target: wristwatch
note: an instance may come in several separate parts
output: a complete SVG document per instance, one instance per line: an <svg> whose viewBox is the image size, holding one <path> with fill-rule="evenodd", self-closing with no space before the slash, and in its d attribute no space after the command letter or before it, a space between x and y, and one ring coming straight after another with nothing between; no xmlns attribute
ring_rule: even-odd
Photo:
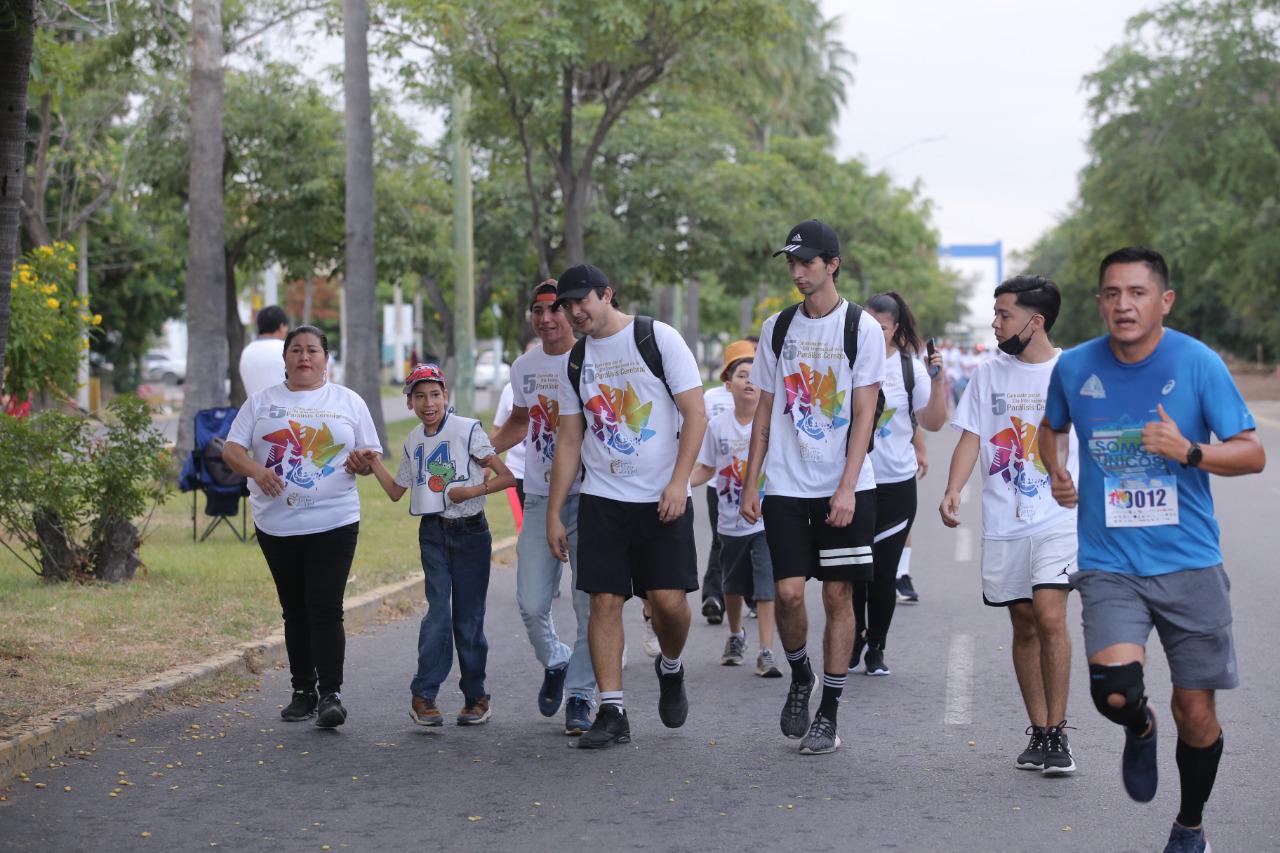
<svg viewBox="0 0 1280 853"><path fill-rule="evenodd" d="M1201 463L1203 454L1202 449L1198 443L1191 441L1183 467L1198 467Z"/></svg>

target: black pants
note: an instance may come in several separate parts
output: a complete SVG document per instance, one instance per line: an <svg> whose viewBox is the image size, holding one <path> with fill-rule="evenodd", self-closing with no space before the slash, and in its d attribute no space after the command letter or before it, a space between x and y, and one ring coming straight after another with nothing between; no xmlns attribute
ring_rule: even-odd
<svg viewBox="0 0 1280 853"><path fill-rule="evenodd" d="M705 573L702 580L701 597L703 603L712 597L723 605L724 599L720 561L721 545L717 529L718 513L718 495L715 487L710 485L705 488L709 520L712 537Z"/></svg>
<svg viewBox="0 0 1280 853"><path fill-rule="evenodd" d="M316 533L293 536L275 536L258 529L258 542L274 579L283 613L286 650L289 658L292 685L295 690L319 689L321 694L341 691L346 643L343 622L343 597L356 546L359 526L357 522L341 527Z"/></svg>
<svg viewBox="0 0 1280 853"><path fill-rule="evenodd" d="M520 507L523 510L525 503L524 481L523 478L516 478L514 487L516 491Z"/></svg>
<svg viewBox="0 0 1280 853"><path fill-rule="evenodd" d="M878 485L876 489L877 512L876 533L873 545L873 581L854 584L854 608L856 628L859 634L866 633L868 643L883 649L896 606L896 574L901 555L915 518L917 507L916 479L912 478L902 482Z"/></svg>

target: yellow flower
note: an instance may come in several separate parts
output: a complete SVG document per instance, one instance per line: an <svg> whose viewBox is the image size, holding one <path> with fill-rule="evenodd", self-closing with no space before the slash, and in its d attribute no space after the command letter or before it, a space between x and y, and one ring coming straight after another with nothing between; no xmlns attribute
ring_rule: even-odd
<svg viewBox="0 0 1280 853"><path fill-rule="evenodd" d="M79 299L72 299L69 305L73 308L78 308L80 304Z"/></svg>
<svg viewBox="0 0 1280 853"><path fill-rule="evenodd" d="M82 339L81 344L81 350L88 349L90 345L88 339Z"/></svg>
<svg viewBox="0 0 1280 853"><path fill-rule="evenodd" d="M102 323L102 319L103 319L101 314L94 314L93 317L92 323L94 326L98 326Z"/></svg>
<svg viewBox="0 0 1280 853"><path fill-rule="evenodd" d="M43 332L42 335L43 339L47 341L51 341L52 339L52 335L47 332Z"/></svg>
<svg viewBox="0 0 1280 853"><path fill-rule="evenodd" d="M41 289L44 294L49 295L57 292L58 288L57 283L51 283L46 285Z"/></svg>
<svg viewBox="0 0 1280 853"><path fill-rule="evenodd" d="M76 263L72 262L68 264L68 270L71 271L75 271L77 267L76 268Z"/></svg>
<svg viewBox="0 0 1280 853"><path fill-rule="evenodd" d="M46 304L49 308L54 309L58 309L60 306L60 301L54 298L50 298L46 300Z"/></svg>
<svg viewBox="0 0 1280 853"><path fill-rule="evenodd" d="M47 246L42 246L37 250L39 254L45 257L49 257L54 254L54 250L52 247L45 245Z"/></svg>

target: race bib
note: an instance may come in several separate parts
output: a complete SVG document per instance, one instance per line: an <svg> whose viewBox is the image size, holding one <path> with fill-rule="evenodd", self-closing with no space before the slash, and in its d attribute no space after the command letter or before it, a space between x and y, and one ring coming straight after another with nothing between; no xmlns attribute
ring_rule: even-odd
<svg viewBox="0 0 1280 853"><path fill-rule="evenodd" d="M1108 477L1104 478L1105 521L1107 527L1144 527L1179 524L1179 518L1177 482L1175 477L1168 475L1140 477Z"/></svg>

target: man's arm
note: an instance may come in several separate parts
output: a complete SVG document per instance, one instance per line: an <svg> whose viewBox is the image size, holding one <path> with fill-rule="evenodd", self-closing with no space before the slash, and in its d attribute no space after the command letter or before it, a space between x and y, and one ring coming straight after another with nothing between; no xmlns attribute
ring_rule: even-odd
<svg viewBox="0 0 1280 853"><path fill-rule="evenodd" d="M506 421L491 434L491 442L496 452L501 453L506 451L523 441L527 435L529 420L529 412L527 407L513 406L510 415Z"/></svg>
<svg viewBox="0 0 1280 853"><path fill-rule="evenodd" d="M702 387L695 387L674 395L674 401L683 418L676 462L671 478L661 495L658 509L660 520L664 522L674 521L683 515L686 509L690 476L705 435L707 422Z"/></svg>
<svg viewBox="0 0 1280 853"><path fill-rule="evenodd" d="M934 358L931 364L936 364L939 368L937 375L930 380L930 401L917 413L917 420L920 426L932 432L938 432L946 422L948 412L947 401L946 373L943 367L941 356L935 352Z"/></svg>
<svg viewBox="0 0 1280 853"><path fill-rule="evenodd" d="M547 510L547 539L550 552L562 562L568 560L568 536L560 517L573 482L581 467L582 442L585 431L585 419L581 412L560 416L557 429L555 454L553 460Z"/></svg>
<svg viewBox="0 0 1280 853"><path fill-rule="evenodd" d="M708 482L715 474L715 467L699 463L694 467L690 480L690 485L695 487L700 486Z"/></svg>
<svg viewBox="0 0 1280 853"><path fill-rule="evenodd" d="M947 486L939 511L944 525L953 528L959 526L960 493L971 474L979 454L980 445L978 435L966 430L962 434L954 450L950 463Z"/></svg>
<svg viewBox="0 0 1280 853"><path fill-rule="evenodd" d="M761 389L753 420L748 455L748 461L744 483L758 483L764 460L768 451L770 426L774 398L774 394ZM761 511L760 500L757 490L744 488L740 504L740 515L752 525L759 521Z"/></svg>
<svg viewBox="0 0 1280 853"><path fill-rule="evenodd" d="M880 383L875 383L853 389L852 418L848 435L848 450L840 482L831 500L827 523L834 527L845 527L851 522L856 508L856 488L871 436Z"/></svg>
<svg viewBox="0 0 1280 853"><path fill-rule="evenodd" d="M1207 473L1223 476L1237 476L1262 472L1265 465L1265 451L1254 430L1250 429L1241 432L1216 445L1201 445L1202 459L1198 467ZM1183 436L1177 425L1160 404L1157 409L1161 420L1147 423L1143 431L1143 444L1148 451L1155 453L1172 462L1185 464L1191 441Z"/></svg>
<svg viewBox="0 0 1280 853"><path fill-rule="evenodd" d="M1057 503L1066 508L1075 507L1078 503L1078 495L1072 478L1067 466L1069 460L1070 446L1069 438L1071 426L1069 422L1065 424L1062 431L1055 430L1046 416L1041 423L1037 441L1037 451L1051 478L1051 493Z"/></svg>

